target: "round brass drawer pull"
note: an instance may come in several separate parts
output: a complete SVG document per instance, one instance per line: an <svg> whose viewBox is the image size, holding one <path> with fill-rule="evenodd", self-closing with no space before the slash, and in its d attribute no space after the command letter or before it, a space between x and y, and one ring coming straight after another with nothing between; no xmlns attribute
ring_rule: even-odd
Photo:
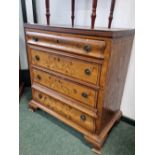
<svg viewBox="0 0 155 155"><path fill-rule="evenodd" d="M84 121L86 120L86 116L82 114L80 117L81 120Z"/></svg>
<svg viewBox="0 0 155 155"><path fill-rule="evenodd" d="M36 54L35 58L38 62L40 59L41 58L37 55Z"/></svg>
<svg viewBox="0 0 155 155"><path fill-rule="evenodd" d="M41 76L39 75L37 75L37 79L40 80L41 80Z"/></svg>
<svg viewBox="0 0 155 155"><path fill-rule="evenodd" d="M31 39L36 42L39 40L38 38L34 37Z"/></svg>
<svg viewBox="0 0 155 155"><path fill-rule="evenodd" d="M92 49L90 45L85 45L83 49L87 52L90 52Z"/></svg>
<svg viewBox="0 0 155 155"><path fill-rule="evenodd" d="M42 95L42 94L39 94L38 96L41 100L43 96Z"/></svg>
<svg viewBox="0 0 155 155"><path fill-rule="evenodd" d="M88 98L88 94L84 92L82 93L82 97L87 98Z"/></svg>
<svg viewBox="0 0 155 155"><path fill-rule="evenodd" d="M90 69L85 69L85 71L84 71L86 75L90 75L91 73Z"/></svg>

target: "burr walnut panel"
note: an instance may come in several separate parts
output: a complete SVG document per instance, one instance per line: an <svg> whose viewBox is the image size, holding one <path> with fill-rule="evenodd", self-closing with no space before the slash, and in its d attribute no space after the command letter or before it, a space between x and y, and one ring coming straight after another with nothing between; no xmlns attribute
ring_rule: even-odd
<svg viewBox="0 0 155 155"><path fill-rule="evenodd" d="M65 35L61 33L59 35L57 34L51 33L53 34L48 34L40 32L32 32L30 31L26 33L27 35L27 40L29 44L45 47L54 49L59 50L66 51L64 52L74 53L86 56L98 58L103 58L103 55L106 43L103 41L92 39L84 38L80 38L76 36L75 37L66 35L65 33Z"/></svg>
<svg viewBox="0 0 155 155"><path fill-rule="evenodd" d="M93 107L95 107L96 103L96 96L97 92L96 91L85 86L74 83L61 78L57 77L53 75L39 70L34 69L32 70L33 76L33 80L38 83L43 85L56 91L63 94L68 96L81 102Z"/></svg>
<svg viewBox="0 0 155 155"><path fill-rule="evenodd" d="M37 90L35 90L33 89L32 93L33 99L37 101L50 109L60 114L70 120L71 120L75 122L84 128L92 132L95 130L95 124L94 126L95 120L93 118L82 112L73 108L62 102L60 102L60 101L53 98Z"/></svg>
<svg viewBox="0 0 155 155"><path fill-rule="evenodd" d="M49 53L44 52L35 50L31 48L31 54L32 64L47 68L48 69L64 74L68 76L82 80L88 82L95 84L97 84L98 77L99 71L99 65L95 63L83 62L85 61L74 59L70 59L72 58L56 55Z"/></svg>

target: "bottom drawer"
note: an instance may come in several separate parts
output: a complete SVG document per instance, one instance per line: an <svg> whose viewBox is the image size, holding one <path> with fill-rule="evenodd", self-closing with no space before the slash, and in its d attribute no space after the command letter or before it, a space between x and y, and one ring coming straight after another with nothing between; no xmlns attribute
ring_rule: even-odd
<svg viewBox="0 0 155 155"><path fill-rule="evenodd" d="M34 100L37 101L43 105L56 112L69 119L78 124L82 127L92 132L95 130L95 122L94 118L68 105L56 99L52 98L52 97L41 92L37 90L33 89L32 90L32 95Z"/></svg>

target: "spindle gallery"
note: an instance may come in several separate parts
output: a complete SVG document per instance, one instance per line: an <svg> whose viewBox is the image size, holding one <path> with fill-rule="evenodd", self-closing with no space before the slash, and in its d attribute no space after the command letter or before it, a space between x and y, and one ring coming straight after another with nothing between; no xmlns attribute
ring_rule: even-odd
<svg viewBox="0 0 155 155"><path fill-rule="evenodd" d="M52 17L57 15L52 13L50 6L52 5L52 0L45 0L45 7L46 9L45 16L47 23L46 25L39 25L36 12L35 0L32 1L33 6L34 24L27 23L27 19L25 6L26 6L24 1L22 1L24 25L28 56L31 79L32 94L32 98L29 103L29 107L32 112L39 108L44 111L73 128L82 134L87 142L92 144L93 151L100 153L101 148L109 132L116 122L118 122L122 114L120 110L121 101L131 50L134 34L134 29L112 28L112 23L116 0L111 0L111 5L109 8L109 16L107 20L107 28L98 29L95 24L98 0L92 0L92 11L90 15L91 22L89 27L79 27L75 25L76 13L75 15L76 4L79 0L71 0L71 12L70 20L71 22L69 26L53 26Z"/></svg>

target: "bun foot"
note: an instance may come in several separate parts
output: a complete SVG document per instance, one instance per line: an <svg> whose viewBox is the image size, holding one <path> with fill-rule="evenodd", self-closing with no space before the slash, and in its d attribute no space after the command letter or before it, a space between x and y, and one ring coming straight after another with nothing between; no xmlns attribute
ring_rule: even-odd
<svg viewBox="0 0 155 155"><path fill-rule="evenodd" d="M29 110L29 111L34 112L35 112L36 109L37 111L38 107L31 101L30 101L28 106Z"/></svg>
<svg viewBox="0 0 155 155"><path fill-rule="evenodd" d="M122 114L121 111L119 111L114 113L109 118L109 120L107 121L105 121L102 129L99 134L90 134L84 135L85 140L89 143L92 144L93 148L92 151L96 153L97 154L101 154L101 149L103 144L107 138L107 137L115 123L120 119Z"/></svg>

